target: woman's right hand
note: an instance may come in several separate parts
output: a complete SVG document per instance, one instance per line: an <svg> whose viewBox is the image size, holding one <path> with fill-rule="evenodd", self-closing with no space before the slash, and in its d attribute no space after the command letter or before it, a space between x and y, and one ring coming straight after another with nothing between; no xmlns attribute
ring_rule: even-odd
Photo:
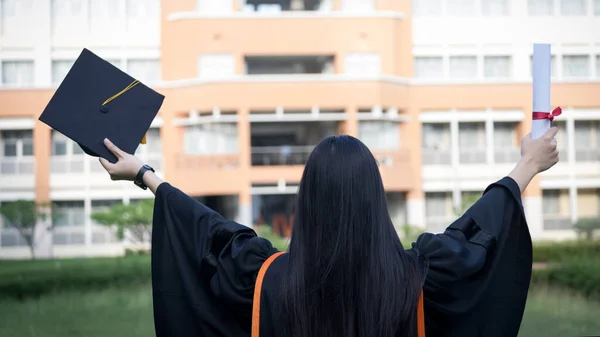
<svg viewBox="0 0 600 337"><path fill-rule="evenodd" d="M521 140L521 160L533 167L536 173L539 173L545 171L555 165L559 161L556 141L554 138L558 131L557 127L551 127L545 134L537 139L532 139L530 133Z"/></svg>

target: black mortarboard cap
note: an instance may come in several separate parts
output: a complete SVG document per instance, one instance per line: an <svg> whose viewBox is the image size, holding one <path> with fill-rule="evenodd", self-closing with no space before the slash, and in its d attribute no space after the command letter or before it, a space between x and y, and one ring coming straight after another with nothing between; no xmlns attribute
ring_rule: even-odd
<svg viewBox="0 0 600 337"><path fill-rule="evenodd" d="M145 140L145 135L162 104L165 97L136 80L107 61L106 61L85 48L81 53L40 116L39 120L78 143L84 152L91 156L102 157L114 163L118 160L104 145L103 140L107 138L123 151L133 154L142 140Z"/></svg>

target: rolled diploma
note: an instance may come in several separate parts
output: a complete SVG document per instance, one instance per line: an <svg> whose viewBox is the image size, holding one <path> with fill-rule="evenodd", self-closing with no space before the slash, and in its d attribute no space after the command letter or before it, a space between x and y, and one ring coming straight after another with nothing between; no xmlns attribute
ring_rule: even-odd
<svg viewBox="0 0 600 337"><path fill-rule="evenodd" d="M533 91L533 111L538 112L551 112L550 107L551 68L551 46L548 44L534 44L532 65L533 71L533 79L532 83ZM551 127L551 122L547 119L542 119L538 120L532 120L532 124L531 135L533 139L539 138L541 136Z"/></svg>

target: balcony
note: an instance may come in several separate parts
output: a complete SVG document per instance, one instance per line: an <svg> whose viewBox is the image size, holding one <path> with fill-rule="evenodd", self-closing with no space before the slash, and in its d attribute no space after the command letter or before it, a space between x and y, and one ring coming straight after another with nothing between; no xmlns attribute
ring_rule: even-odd
<svg viewBox="0 0 600 337"><path fill-rule="evenodd" d="M314 147L315 146L277 146L271 147L268 146L264 147L255 147L251 148L252 166L268 166L291 165L304 165L308 159Z"/></svg>
<svg viewBox="0 0 600 337"><path fill-rule="evenodd" d="M422 159L423 165L452 165L452 158L451 160L452 155L449 149L447 150L441 150L430 148L422 148Z"/></svg>
<svg viewBox="0 0 600 337"><path fill-rule="evenodd" d="M35 187L35 157L31 156L25 156L23 157L0 157L0 178L0 190L14 191L15 190L29 190L33 191Z"/></svg>
<svg viewBox="0 0 600 337"><path fill-rule="evenodd" d="M462 149L462 147L459 151L459 163L468 165L473 164L487 164L486 155L486 148Z"/></svg>
<svg viewBox="0 0 600 337"><path fill-rule="evenodd" d="M572 223L569 215L559 214L544 214L543 219L544 225L544 230L568 230L572 229Z"/></svg>
<svg viewBox="0 0 600 337"><path fill-rule="evenodd" d="M334 73L333 63L335 58L331 55L319 55L315 56L245 56L246 75L277 75L310 74L330 74Z"/></svg>
<svg viewBox="0 0 600 337"><path fill-rule="evenodd" d="M520 158L521 154L519 148L495 148L494 151L494 159L495 163L504 164L514 164L518 162Z"/></svg>
<svg viewBox="0 0 600 337"><path fill-rule="evenodd" d="M283 11L330 11L332 6L331 4L331 0L243 0L242 5L243 11L248 13L267 14L279 13Z"/></svg>

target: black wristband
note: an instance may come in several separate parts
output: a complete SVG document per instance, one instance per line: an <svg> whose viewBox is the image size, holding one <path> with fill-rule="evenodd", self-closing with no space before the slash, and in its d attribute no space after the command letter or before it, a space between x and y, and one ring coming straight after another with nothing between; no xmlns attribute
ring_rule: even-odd
<svg viewBox="0 0 600 337"><path fill-rule="evenodd" d="M144 164L140 169L137 174L134 180L134 184L144 190L146 191L147 187L143 182L143 177L146 172L149 171L155 172L155 170L150 166L146 164Z"/></svg>

